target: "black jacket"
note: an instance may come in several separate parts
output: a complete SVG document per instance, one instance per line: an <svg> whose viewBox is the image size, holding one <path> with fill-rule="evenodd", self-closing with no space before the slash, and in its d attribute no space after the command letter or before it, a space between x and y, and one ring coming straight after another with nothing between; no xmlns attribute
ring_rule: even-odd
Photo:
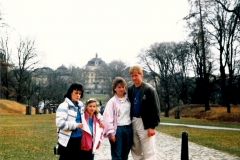
<svg viewBox="0 0 240 160"><path fill-rule="evenodd" d="M141 117L143 122L144 128L145 129L151 128L155 128L160 122L160 105L158 96L155 90L151 85L144 82L143 81L140 87L140 96L139 94L140 108L139 114ZM128 97L131 103L131 119L133 116L134 96L134 85L130 85L132 86L128 87Z"/></svg>

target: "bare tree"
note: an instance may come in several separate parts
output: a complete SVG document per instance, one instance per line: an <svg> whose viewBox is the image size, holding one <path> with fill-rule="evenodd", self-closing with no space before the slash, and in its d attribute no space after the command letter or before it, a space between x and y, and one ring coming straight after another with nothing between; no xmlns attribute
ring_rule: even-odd
<svg viewBox="0 0 240 160"><path fill-rule="evenodd" d="M31 103L30 105L30 100L33 95L37 92L38 88L37 84L35 82L32 77L31 75L27 80L25 85L23 87L25 98L26 96L28 106L32 105Z"/></svg>
<svg viewBox="0 0 240 160"><path fill-rule="evenodd" d="M85 85L85 84L87 77L85 76L85 72L86 72L84 68L74 67L76 66L71 66L69 70L70 70L71 74L70 72L71 77L71 81L76 82L80 82L84 87Z"/></svg>
<svg viewBox="0 0 240 160"><path fill-rule="evenodd" d="M17 95L17 100L19 103L22 99L25 93L24 92L23 87L26 83L29 78L31 78L31 74L34 70L36 66L36 65L39 61L37 59L38 55L35 47L35 40L32 40L27 38L24 40L21 39L17 47L17 58L16 63L14 63L14 59L10 59L12 60L12 64L17 64L12 67L12 73L14 77L14 80L10 82L12 87L13 87Z"/></svg>
<svg viewBox="0 0 240 160"><path fill-rule="evenodd" d="M239 17L233 12L229 12L225 9L222 7L229 8L231 4L227 1L224 1L220 4L212 2L212 11L208 13L207 23L211 26L212 29L208 31L212 38L213 43L215 47L219 50L220 74L221 74L221 88L223 105L227 107L227 112L230 113L230 103L234 101L236 93L234 93L234 88L233 84L234 78L234 72L235 68L234 68L236 61L239 43L239 31L237 27L239 27ZM226 73L226 69L228 69L229 76L227 77Z"/></svg>
<svg viewBox="0 0 240 160"><path fill-rule="evenodd" d="M69 87L69 83L71 83L71 81L68 81L62 78L59 74L55 73L50 73L48 77L48 85L42 90L45 94L45 96L43 98L44 102L46 100L48 100L56 104L60 104L64 99L64 94L65 94L68 87Z"/></svg>
<svg viewBox="0 0 240 160"><path fill-rule="evenodd" d="M190 11L189 16L185 17L185 19L189 19L194 18L198 15L199 15L198 21L199 25L199 33L197 39L198 37L198 42L200 42L201 46L201 52L202 62L204 85L204 95L205 111L210 110L209 101L208 87L209 83L209 74L207 73L206 62L206 53L205 49L206 45L205 40L204 23L204 17L203 17L207 12L208 7L205 5L207 0L189 0L189 2L193 10ZM203 12L203 7L206 10L204 11Z"/></svg>
<svg viewBox="0 0 240 160"><path fill-rule="evenodd" d="M177 45L176 43L172 42L165 42L163 43L156 43L150 46L150 49L144 51L139 55L140 61L144 64L144 68L149 72L152 78L158 93L159 94L161 105L165 111L171 109L172 106L179 104L179 101L182 100L186 102L183 95L182 89L184 89L184 77L187 73L187 57L188 51L183 49L182 44ZM183 81L179 82L181 78Z"/></svg>
<svg viewBox="0 0 240 160"><path fill-rule="evenodd" d="M187 42L181 42L176 44L174 54L175 52L176 58L176 62L177 63L173 64L175 69L173 73L172 74L174 78L174 89L178 98L178 104L180 100L184 103L182 104L186 104L190 102L190 98L189 93L191 87L191 83L189 77L189 71L191 59L192 58L190 52L191 54L191 44L190 44Z"/></svg>
<svg viewBox="0 0 240 160"><path fill-rule="evenodd" d="M215 0L215 2L219 3L222 7L222 8L228 12L231 12L235 14L238 18L239 20L240 18L240 4L239 0ZM231 4L231 6L228 5ZM233 6L232 7L232 8L229 7Z"/></svg>
<svg viewBox="0 0 240 160"><path fill-rule="evenodd" d="M11 88L9 84L10 78L9 70L12 65L11 63L10 65L11 49L9 47L9 35L7 31L6 32L1 34L0 45L1 59L0 57L1 69L1 94L2 92L5 97L3 98L9 99L9 95L11 91Z"/></svg>
<svg viewBox="0 0 240 160"><path fill-rule="evenodd" d="M123 61L119 60L114 60L107 64L103 65L97 70L98 76L103 78L104 80L103 86L104 85L106 89L106 91L110 96L111 94L112 82L115 77L119 76L125 78L129 77L127 73L126 75L126 65Z"/></svg>

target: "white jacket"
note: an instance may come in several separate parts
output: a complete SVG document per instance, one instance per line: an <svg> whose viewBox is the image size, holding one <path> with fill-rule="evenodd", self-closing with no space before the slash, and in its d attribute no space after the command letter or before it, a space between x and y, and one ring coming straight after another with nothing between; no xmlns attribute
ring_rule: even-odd
<svg viewBox="0 0 240 160"><path fill-rule="evenodd" d="M91 150L92 148L92 153L95 154L98 145L100 141L101 143L103 136L102 137L103 129L104 128L100 128L99 122L93 123L93 132L94 132L92 136L92 134L87 121L86 118L88 118L88 115L84 115L87 117L82 116L81 118L82 118L83 127L82 130L86 132L85 137L84 136L84 132L81 140L85 142L81 144L84 145L89 145L93 143L92 147ZM82 146L85 148L86 148L86 146ZM86 138L84 139L82 138ZM90 149L89 147L88 149ZM97 120L97 117L96 118ZM89 144L86 144L87 143Z"/></svg>
<svg viewBox="0 0 240 160"><path fill-rule="evenodd" d="M56 124L58 131L59 129L58 137L58 141L61 145L66 147L70 138L72 131L73 130L74 130L78 127L78 123L76 122L77 112L78 107L74 107L76 106L72 103L72 101L67 98L65 98L65 101L59 105L59 106L56 112ZM80 101L78 101L78 105L80 108L80 112L82 118L84 111L84 104ZM99 115L98 113L97 118L100 121L104 120L103 119L100 113Z"/></svg>

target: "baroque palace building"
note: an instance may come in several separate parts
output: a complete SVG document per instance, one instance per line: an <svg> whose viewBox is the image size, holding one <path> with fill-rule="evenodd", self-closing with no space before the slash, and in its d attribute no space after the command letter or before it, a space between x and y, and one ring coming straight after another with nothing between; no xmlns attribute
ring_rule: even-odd
<svg viewBox="0 0 240 160"><path fill-rule="evenodd" d="M100 76L99 74L99 70L101 66L105 65L105 63L100 57L99 59L97 52L94 59L93 57L91 60L89 60L85 67L85 87L85 92L88 93L105 93L104 81L104 77Z"/></svg>
<svg viewBox="0 0 240 160"><path fill-rule="evenodd" d="M84 89L86 93L92 93L96 94L101 93L105 93L104 81L104 77L100 76L99 74L99 70L102 65L105 65L105 62L100 58L99 58L97 52L95 56L95 57L88 61L88 63L84 66L82 71L81 73L83 78L79 81L84 85ZM46 86L49 82L48 75L53 73L67 83L69 86L72 82L71 72L68 68L63 65L61 65L55 70L52 69L48 67L37 68L33 73L32 77L37 84L42 84L42 86Z"/></svg>

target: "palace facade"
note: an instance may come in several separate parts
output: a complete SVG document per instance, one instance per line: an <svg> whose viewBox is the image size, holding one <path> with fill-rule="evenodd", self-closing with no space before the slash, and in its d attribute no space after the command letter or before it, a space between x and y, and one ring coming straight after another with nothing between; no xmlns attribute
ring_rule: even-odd
<svg viewBox="0 0 240 160"><path fill-rule="evenodd" d="M94 59L93 57L91 60L89 60L85 67L85 87L85 92L88 93L97 93L97 94L101 93L105 93L104 81L104 77L100 76L99 73L98 68L99 70L101 66L105 65L105 63L100 57L99 59L97 52Z"/></svg>

